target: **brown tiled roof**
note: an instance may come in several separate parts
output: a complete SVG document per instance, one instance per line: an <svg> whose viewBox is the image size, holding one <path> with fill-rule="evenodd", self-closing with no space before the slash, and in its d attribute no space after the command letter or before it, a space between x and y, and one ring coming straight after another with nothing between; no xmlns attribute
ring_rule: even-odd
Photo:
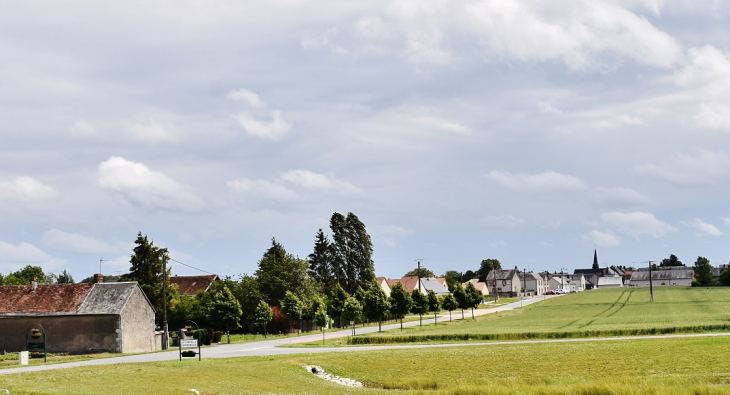
<svg viewBox="0 0 730 395"><path fill-rule="evenodd" d="M411 276L407 277L404 277L399 280L404 287L407 292L412 293L414 289L418 288L418 277L416 276Z"/></svg>
<svg viewBox="0 0 730 395"><path fill-rule="evenodd" d="M177 284L179 289L178 292L181 295L187 295L192 296L196 295L199 290L206 291L210 286L218 277L217 275L202 275L198 276L175 276L169 278L171 284Z"/></svg>
<svg viewBox="0 0 730 395"><path fill-rule="evenodd" d="M95 285L93 284L55 284L51 285L38 285L36 290L31 290L31 285L23 286L0 286L0 314L33 313L45 313L76 312L86 297Z"/></svg>

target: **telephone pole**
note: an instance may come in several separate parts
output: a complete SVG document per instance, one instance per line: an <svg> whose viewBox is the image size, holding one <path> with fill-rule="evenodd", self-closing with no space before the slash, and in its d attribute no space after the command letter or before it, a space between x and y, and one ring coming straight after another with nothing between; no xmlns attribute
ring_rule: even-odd
<svg viewBox="0 0 730 395"><path fill-rule="evenodd" d="M415 261L416 261L418 266L417 267L418 286L419 292L423 292L421 290L421 274L420 276L421 268L421 261L424 259L422 258L416 258Z"/></svg>
<svg viewBox="0 0 730 395"><path fill-rule="evenodd" d="M167 273L166 269L167 255L167 251L163 249L162 254L163 278L163 330L162 349L166 351L169 347L168 331L167 314L167 299L166 295L167 283Z"/></svg>
<svg viewBox="0 0 730 395"><path fill-rule="evenodd" d="M647 264L648 262L649 274L650 296L650 303L653 303L653 292L652 273L652 263L657 262L655 261L646 261Z"/></svg>

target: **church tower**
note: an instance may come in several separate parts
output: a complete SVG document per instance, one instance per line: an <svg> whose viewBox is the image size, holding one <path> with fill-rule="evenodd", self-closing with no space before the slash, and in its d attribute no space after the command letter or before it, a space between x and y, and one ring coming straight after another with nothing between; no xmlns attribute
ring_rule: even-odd
<svg viewBox="0 0 730 395"><path fill-rule="evenodd" d="M594 272L598 272L600 270L597 258L597 253L595 249L594 248L594 253L593 264L592 268Z"/></svg>

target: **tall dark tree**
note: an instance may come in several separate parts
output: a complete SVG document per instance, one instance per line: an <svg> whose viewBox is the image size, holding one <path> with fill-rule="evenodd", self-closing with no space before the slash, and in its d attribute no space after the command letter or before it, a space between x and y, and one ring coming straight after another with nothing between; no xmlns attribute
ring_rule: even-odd
<svg viewBox="0 0 730 395"><path fill-rule="evenodd" d="M699 285L704 286L713 285L714 281L712 274L712 270L709 259L699 256L696 261L694 265L695 278Z"/></svg>
<svg viewBox="0 0 730 395"><path fill-rule="evenodd" d="M411 306L411 312L415 314L419 314L419 325L422 326L422 318L424 313L425 315L428 311L428 300L426 296L422 292L417 289L414 289L411 294L412 305Z"/></svg>
<svg viewBox="0 0 730 395"><path fill-rule="evenodd" d="M461 286L462 282L462 273L454 270L449 270L444 273L443 277L445 278L447 285L448 289L452 292L456 289L455 286Z"/></svg>
<svg viewBox="0 0 730 395"><path fill-rule="evenodd" d="M223 285L221 290L214 295L208 308L208 320L217 328L223 329L225 328L227 332L241 328L240 324L242 313L241 306L227 286Z"/></svg>
<svg viewBox="0 0 730 395"><path fill-rule="evenodd" d="M486 259L481 261L480 267L477 273L479 277L479 282L486 282L486 278L492 270L498 270L502 268L499 260L495 259Z"/></svg>
<svg viewBox="0 0 730 395"><path fill-rule="evenodd" d="M320 228L316 235L313 253L308 256L309 270L309 276L317 282L321 284L326 296L331 295L333 288L333 283L335 280L335 273L332 264L332 245L327 237Z"/></svg>
<svg viewBox="0 0 730 395"><path fill-rule="evenodd" d="M680 261L678 259L674 254L670 254L670 257L662 260L659 266L661 267L680 266L684 266L684 264Z"/></svg>
<svg viewBox="0 0 730 395"><path fill-rule="evenodd" d="M264 298L259 288L258 279L254 276L249 275L244 273L239 276L239 280L236 287L232 291L242 307L242 323L248 321L250 322L254 321L256 308Z"/></svg>
<svg viewBox="0 0 730 395"><path fill-rule="evenodd" d="M168 250L154 245L154 242L148 239L147 235L143 236L141 232L138 232L130 262L131 267L129 272L121 277L121 281L136 281L147 296L150 301L158 312L163 312L163 283L164 279L163 272L163 259L167 259ZM167 298L169 302L176 297L172 289L168 289ZM162 322L162 314L156 314L156 320L158 324ZM168 266L167 273L168 279L171 271Z"/></svg>
<svg viewBox="0 0 730 395"><path fill-rule="evenodd" d="M397 282L391 289L391 293L389 300L391 307L391 311L395 316L396 318L400 318L401 322L401 332L403 329L403 317L410 311L412 303L411 297L400 282Z"/></svg>
<svg viewBox="0 0 730 395"><path fill-rule="evenodd" d="M264 254L258 264L258 268L255 273L258 280L259 288L266 302L271 306L277 306L284 297L288 290L296 292L307 279L307 270L308 266L307 262L291 254L287 253L283 246L274 238L272 238L272 245Z"/></svg>
<svg viewBox="0 0 730 395"><path fill-rule="evenodd" d="M730 265L729 265L721 272L720 279L720 283L725 286L730 286Z"/></svg>
<svg viewBox="0 0 730 395"><path fill-rule="evenodd" d="M330 227L332 231L333 243L332 269L334 276L348 293L354 294L358 286L367 287L369 282L375 279L374 263L372 259L373 248L371 239L364 225L354 213L348 213L346 217L341 214L335 212L330 219Z"/></svg>

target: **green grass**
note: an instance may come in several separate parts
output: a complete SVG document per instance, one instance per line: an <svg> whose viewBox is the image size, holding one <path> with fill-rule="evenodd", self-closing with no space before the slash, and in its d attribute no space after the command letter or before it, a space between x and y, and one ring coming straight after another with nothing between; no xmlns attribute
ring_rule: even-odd
<svg viewBox="0 0 730 395"><path fill-rule="evenodd" d="M367 335L353 339L354 344L437 341L494 340L540 338L558 338L704 332L730 330L730 287L705 288L673 287L657 287L654 292L655 302L649 303L649 288L631 288L596 290L570 294L527 306L522 309L479 317L476 321L462 320L421 327L410 328L402 333L393 331L382 334Z"/></svg>
<svg viewBox="0 0 730 395"><path fill-rule="evenodd" d="M193 360L78 368L0 376L0 388L8 388L11 394L137 394L188 393L193 388L207 394L320 394L359 393L434 394L534 394L539 395L566 394L730 394L730 336L706 338L664 339L525 344L501 344L493 346L466 346L442 348L394 350L248 358ZM362 389L351 389L316 378L301 367L308 364L323 366L328 372L364 382L369 387Z"/></svg>

